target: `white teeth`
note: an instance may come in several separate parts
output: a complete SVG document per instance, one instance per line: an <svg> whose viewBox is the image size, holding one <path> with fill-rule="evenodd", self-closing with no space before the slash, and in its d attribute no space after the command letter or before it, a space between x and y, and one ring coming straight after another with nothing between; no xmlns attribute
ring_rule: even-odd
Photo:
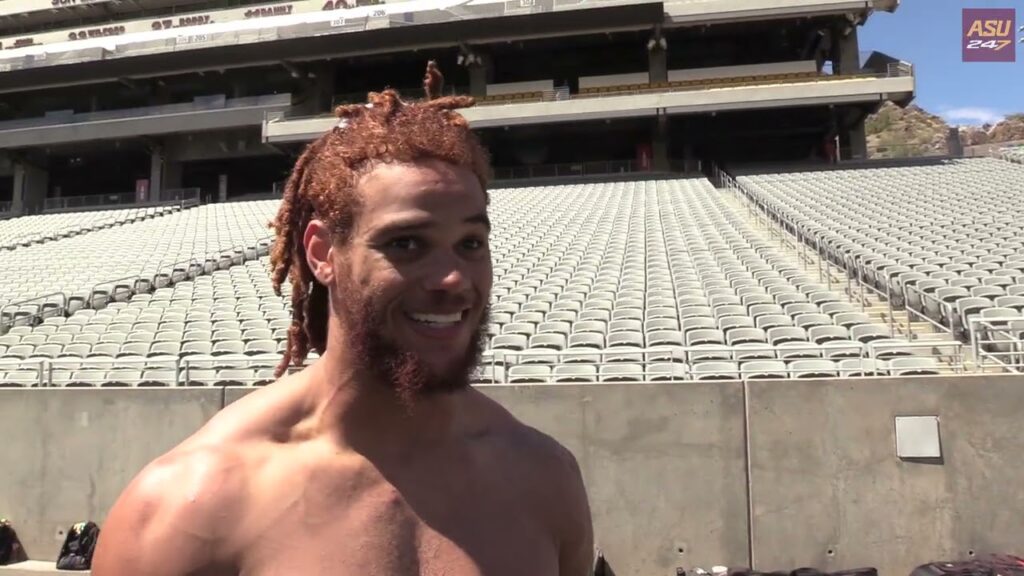
<svg viewBox="0 0 1024 576"><path fill-rule="evenodd" d="M444 325L458 323L461 319L463 313L441 314L433 314L411 313L408 315L415 321L432 324L439 324Z"/></svg>

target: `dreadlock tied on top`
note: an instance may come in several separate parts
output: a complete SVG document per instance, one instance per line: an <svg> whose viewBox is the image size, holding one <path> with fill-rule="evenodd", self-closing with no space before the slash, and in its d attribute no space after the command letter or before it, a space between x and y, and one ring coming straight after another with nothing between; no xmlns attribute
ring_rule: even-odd
<svg viewBox="0 0 1024 576"><path fill-rule="evenodd" d="M457 110L474 106L473 98L466 96L441 96L443 77L435 63L430 61L423 82L426 100L405 103L393 89L369 94L366 105L341 105L333 111L339 119L338 125L309 145L298 159L286 183L284 195L279 211L271 226L275 231L276 240L271 251L272 283L277 295L287 278L291 286L292 318L286 350L276 372L279 378L290 365L301 366L310 350L324 354L327 339L328 291L315 278L307 263L303 241L304 233L311 219L319 219L332 228L336 242L344 243L351 232L360 204L356 188L361 177L379 163L412 162L425 159L435 159L472 170L485 191L489 172L489 156Z"/></svg>

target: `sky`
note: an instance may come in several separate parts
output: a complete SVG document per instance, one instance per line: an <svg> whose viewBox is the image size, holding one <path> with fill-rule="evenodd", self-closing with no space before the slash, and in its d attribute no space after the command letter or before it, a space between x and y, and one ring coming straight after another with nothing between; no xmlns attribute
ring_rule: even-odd
<svg viewBox="0 0 1024 576"><path fill-rule="evenodd" d="M902 0L895 13L875 12L859 31L859 46L862 53L876 50L914 64L916 80L916 104L928 111L944 118L948 123L977 125L996 122L1009 113L1024 113L1024 44L1018 43L1024 33L1019 30L1024 23L1024 0ZM962 8L1015 8L1016 63L962 62Z"/></svg>

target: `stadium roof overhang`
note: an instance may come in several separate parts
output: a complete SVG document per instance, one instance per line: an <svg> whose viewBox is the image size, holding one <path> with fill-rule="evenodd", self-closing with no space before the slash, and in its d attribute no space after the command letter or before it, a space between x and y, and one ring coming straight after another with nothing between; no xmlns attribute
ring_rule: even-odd
<svg viewBox="0 0 1024 576"><path fill-rule="evenodd" d="M717 112L806 106L859 105L876 103L887 99L896 100L913 96L915 85L913 76L880 78L863 78L794 84L748 86L691 91L632 94L559 101L480 106L461 111L473 128L498 128L508 126L533 125L637 117L654 117L658 115L705 114ZM332 116L300 119L271 118L263 123L263 141L270 143L303 142L313 140L332 128L336 121Z"/></svg>
<svg viewBox="0 0 1024 576"><path fill-rule="evenodd" d="M667 25L704 25L729 22L756 21L848 14L853 14L866 17L874 10L893 11L898 4L898 0L717 0L713 2L697 2L690 0L667 0L665 7Z"/></svg>
<svg viewBox="0 0 1024 576"><path fill-rule="evenodd" d="M268 114L285 110L290 106L290 95L259 97L256 102L210 109L191 108L187 105L167 105L167 112L160 113L160 107L144 109L133 116L129 111L110 113L89 113L55 117L49 125L30 125L18 126L18 121L0 123L0 149L11 149L90 142L147 136L153 136L244 128L255 129Z"/></svg>
<svg viewBox="0 0 1024 576"><path fill-rule="evenodd" d="M161 52L143 55L12 70L0 74L0 93L119 80L126 78L144 78L184 73L278 64L282 61L300 62L361 55L400 52L433 48L445 48L464 43L485 43L615 31L648 29L664 21L664 3L660 0L640 0L581 10L572 10L485 18L315 36L310 36L172 52Z"/></svg>

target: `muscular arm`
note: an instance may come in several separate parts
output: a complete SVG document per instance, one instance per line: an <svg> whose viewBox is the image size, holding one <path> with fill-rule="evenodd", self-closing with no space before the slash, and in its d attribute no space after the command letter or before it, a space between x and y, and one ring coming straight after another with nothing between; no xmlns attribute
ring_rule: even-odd
<svg viewBox="0 0 1024 576"><path fill-rule="evenodd" d="M564 488L565 504L561 511L564 515L563 533L559 555L559 576L589 576L593 573L594 563L594 543L591 513L585 487L577 461L568 450L563 449L564 472L562 484Z"/></svg>
<svg viewBox="0 0 1024 576"><path fill-rule="evenodd" d="M122 494L104 523L91 570L94 576L221 576L235 574L225 551L238 492L239 475L231 472L239 465L221 451L200 449L177 455L171 454L156 461L139 474Z"/></svg>

